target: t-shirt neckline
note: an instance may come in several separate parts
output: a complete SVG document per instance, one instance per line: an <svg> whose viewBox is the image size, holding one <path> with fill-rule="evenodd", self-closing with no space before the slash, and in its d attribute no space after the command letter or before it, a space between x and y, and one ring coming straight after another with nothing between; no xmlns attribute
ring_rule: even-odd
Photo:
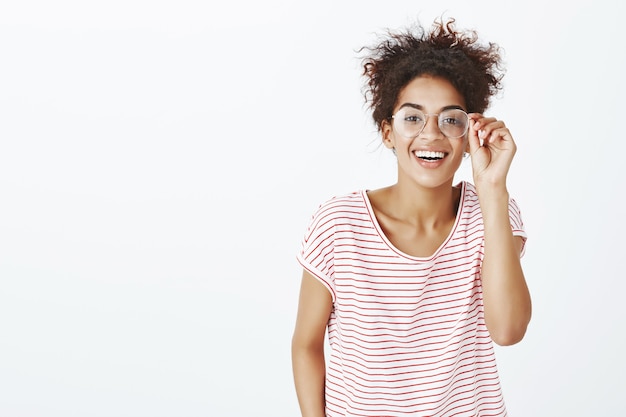
<svg viewBox="0 0 626 417"><path fill-rule="evenodd" d="M432 255L424 257L419 257L410 255L399 249L388 239L377 219L367 193L367 189L361 190L360 194L364 201L370 219L378 235L389 248L400 256L411 260L420 261L429 261L437 257L439 253L443 250L454 235L457 230L466 196L466 181L461 181L456 185L461 187L461 195L454 223L448 235Z"/></svg>

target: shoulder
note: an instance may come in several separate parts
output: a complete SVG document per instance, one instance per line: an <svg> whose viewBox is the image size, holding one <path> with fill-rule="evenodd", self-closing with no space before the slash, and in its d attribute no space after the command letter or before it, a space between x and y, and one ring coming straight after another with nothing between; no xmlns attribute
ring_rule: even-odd
<svg viewBox="0 0 626 417"><path fill-rule="evenodd" d="M461 200L460 204L463 212L468 214L472 216L480 215L480 205L477 192L475 186L471 183L467 181L462 181L456 186L461 188Z"/></svg>
<svg viewBox="0 0 626 417"><path fill-rule="evenodd" d="M313 219L322 220L328 220L334 218L348 217L355 214L361 214L367 212L367 207L364 196L365 192L364 190L359 190L339 195L336 195L331 197L319 204L313 214Z"/></svg>
<svg viewBox="0 0 626 417"><path fill-rule="evenodd" d="M480 205L477 192L475 187L471 182L463 181L458 184L464 191L462 195L463 200L462 203L464 213L473 216L482 216L481 214ZM514 230L521 230L524 228L520 208L517 202L513 197L509 197L508 208L509 206L509 216Z"/></svg>
<svg viewBox="0 0 626 417"><path fill-rule="evenodd" d="M349 228L356 224L361 224L369 219L369 213L364 195L365 191L360 190L340 195L334 196L322 202L316 209L311 217L307 233L308 236L333 234L338 229Z"/></svg>
<svg viewBox="0 0 626 417"><path fill-rule="evenodd" d="M334 196L326 200L320 204L315 212L317 216L341 215L343 213L348 213L356 211L359 212L366 208L364 197L364 191L359 190L341 195Z"/></svg>
<svg viewBox="0 0 626 417"><path fill-rule="evenodd" d="M477 192L475 187L472 182L465 181L461 181L456 187L460 187L463 193L464 198L473 200L478 198Z"/></svg>
<svg viewBox="0 0 626 417"><path fill-rule="evenodd" d="M464 202L470 203L470 205L478 204L478 195L475 186L470 182L466 181L462 181L457 184L457 187L461 187L462 191L462 195ZM509 206L516 209L520 209L517 203L514 198L510 197L509 200Z"/></svg>

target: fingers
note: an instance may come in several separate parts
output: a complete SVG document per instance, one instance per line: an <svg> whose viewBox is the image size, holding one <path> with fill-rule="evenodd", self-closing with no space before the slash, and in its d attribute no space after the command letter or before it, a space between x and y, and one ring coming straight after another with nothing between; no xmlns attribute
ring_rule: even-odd
<svg viewBox="0 0 626 417"><path fill-rule="evenodd" d="M480 139L478 135L478 129L475 128L476 123L470 116L470 127L468 131L468 139L470 154L474 154L478 150L482 144Z"/></svg>
<svg viewBox="0 0 626 417"><path fill-rule="evenodd" d="M482 115L477 113L473 113L468 115L470 119L470 143L472 136L477 135L479 146L486 146L495 142L500 138L513 140L510 133L504 122L492 117L485 117Z"/></svg>

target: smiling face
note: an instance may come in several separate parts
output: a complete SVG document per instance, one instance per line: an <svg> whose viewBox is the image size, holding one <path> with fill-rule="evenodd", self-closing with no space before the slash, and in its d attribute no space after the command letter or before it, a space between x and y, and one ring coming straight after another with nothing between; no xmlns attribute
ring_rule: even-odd
<svg viewBox="0 0 626 417"><path fill-rule="evenodd" d="M436 115L447 109L465 109L465 100L449 81L439 77L421 76L412 80L401 90L394 110L394 114L403 109L417 109L427 115L426 124L423 130L415 138L408 138L400 134L397 128L393 126L396 120L384 121L382 125L383 142L387 148L394 149L398 160L398 183L409 181L420 187L433 188L443 186L451 186L454 176L462 161L463 155L467 147L467 134L457 138L448 138L441 132Z"/></svg>

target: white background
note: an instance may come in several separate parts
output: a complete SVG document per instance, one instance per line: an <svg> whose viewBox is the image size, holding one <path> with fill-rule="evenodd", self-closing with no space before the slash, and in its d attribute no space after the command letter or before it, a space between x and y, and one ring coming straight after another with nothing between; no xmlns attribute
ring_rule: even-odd
<svg viewBox="0 0 626 417"><path fill-rule="evenodd" d="M234 2L118 0L108 1L4 1L0 4L0 415L9 417L70 416L297 416L298 410L291 377L290 348L301 271L294 257L311 213L324 199L350 191L387 185L395 180L394 158L381 146L362 99L358 48L373 43L386 28L400 28L418 18L427 25L442 12L504 48L507 71L503 92L487 113L505 120L520 147L509 177L509 190L521 206L529 238L523 263L534 301L534 317L525 339L516 346L497 349L503 388L511 417L626 415L625 315L623 190L626 141L623 25L624 3L608 1L530 2L526 1L456 2L395 1ZM467 162L458 177L469 174Z"/></svg>

